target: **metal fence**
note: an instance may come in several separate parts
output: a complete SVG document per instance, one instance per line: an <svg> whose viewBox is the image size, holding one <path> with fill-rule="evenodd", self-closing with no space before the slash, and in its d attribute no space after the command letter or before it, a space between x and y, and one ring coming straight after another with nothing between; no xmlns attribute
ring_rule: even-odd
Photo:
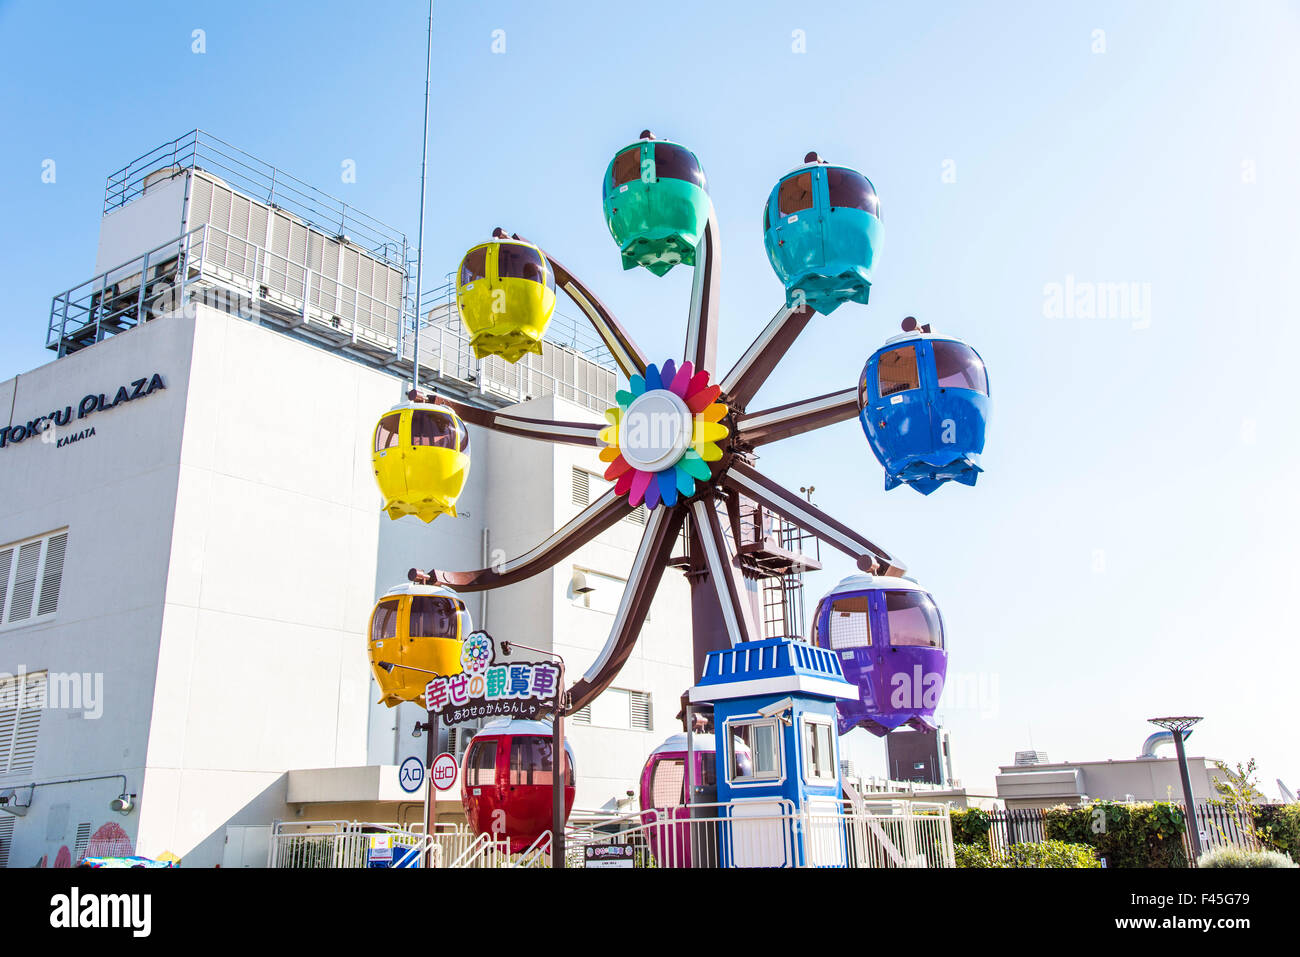
<svg viewBox="0 0 1300 957"><path fill-rule="evenodd" d="M832 800L798 809L789 800L759 800L652 809L603 822L569 836L566 864L582 867L588 848L627 846L633 849L634 866L654 868L782 868L786 867L893 868L953 867L953 845L947 805L912 802L866 802L857 806Z"/></svg>
<svg viewBox="0 0 1300 957"><path fill-rule="evenodd" d="M431 835L426 837L422 826L418 824L408 828L394 824L350 821L312 821L308 822L274 822L269 844L267 866L273 868L315 869L324 868L366 868L371 836L386 835L391 839L394 861L411 866L428 856L433 867L448 866L465 855L476 843L478 836L464 825L437 825Z"/></svg>
<svg viewBox="0 0 1300 957"><path fill-rule="evenodd" d="M61 356L199 302L251 320L269 322L393 371L411 372L415 344L400 300L390 291L381 296L310 268L309 264L269 249L206 223L52 298L46 343ZM497 357L475 358L453 299L444 297L443 305L421 319L421 383L502 405L552 394L600 412L613 404L618 375L608 357L572 319L563 318L548 331L541 355L530 354L512 365Z"/></svg>

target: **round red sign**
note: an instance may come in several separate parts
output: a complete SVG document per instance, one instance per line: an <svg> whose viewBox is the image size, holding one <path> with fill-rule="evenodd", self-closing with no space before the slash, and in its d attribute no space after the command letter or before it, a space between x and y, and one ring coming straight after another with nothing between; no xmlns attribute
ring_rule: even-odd
<svg viewBox="0 0 1300 957"><path fill-rule="evenodd" d="M435 788L440 791L446 791L456 787L459 769L458 764L452 754L444 752L436 757L430 770L430 776Z"/></svg>

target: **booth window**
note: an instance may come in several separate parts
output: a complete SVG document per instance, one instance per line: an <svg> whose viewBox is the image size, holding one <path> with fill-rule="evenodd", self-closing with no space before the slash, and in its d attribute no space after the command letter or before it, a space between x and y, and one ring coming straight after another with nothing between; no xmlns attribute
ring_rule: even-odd
<svg viewBox="0 0 1300 957"><path fill-rule="evenodd" d="M812 172L808 171L791 177L781 183L778 192L778 211L781 216L787 216L813 206L812 182Z"/></svg>
<svg viewBox="0 0 1300 957"><path fill-rule="evenodd" d="M614 161L612 170L613 186L619 186L639 179L641 175L641 146L637 145L630 148L617 155Z"/></svg>
<svg viewBox="0 0 1300 957"><path fill-rule="evenodd" d="M803 731L803 744L804 778L811 783L834 784L838 778L835 756L835 738L830 719L824 716L805 714L801 720Z"/></svg>
<svg viewBox="0 0 1300 957"><path fill-rule="evenodd" d="M472 743L466 760L467 778L466 785L471 786L495 786L496 751L499 742L495 739Z"/></svg>
<svg viewBox="0 0 1300 957"><path fill-rule="evenodd" d="M877 367L877 375L880 397L886 397L900 392L919 388L919 381L915 345L907 345L881 354Z"/></svg>
<svg viewBox="0 0 1300 957"><path fill-rule="evenodd" d="M878 216L878 198L870 182L859 173L847 169L831 167L827 169L828 198L831 207L849 207L859 209Z"/></svg>
<svg viewBox="0 0 1300 957"><path fill-rule="evenodd" d="M890 632L890 644L894 646L913 646L943 648L943 635L941 618L933 600L923 592L908 590L891 590L884 592Z"/></svg>
<svg viewBox="0 0 1300 957"><path fill-rule="evenodd" d="M553 741L549 738L538 736L515 736L510 739L509 776L509 784L513 786L526 785L539 785L550 786L552 782L553 762ZM571 761L567 761L566 776L568 786L574 784L574 769Z"/></svg>
<svg viewBox="0 0 1300 957"><path fill-rule="evenodd" d="M396 638L399 599L380 601L373 615L371 625L371 640L380 640Z"/></svg>
<svg viewBox="0 0 1300 957"><path fill-rule="evenodd" d="M545 264L538 251L530 246L503 243L498 248L498 277L502 279L509 278L521 278L540 283L545 283Z"/></svg>
<svg viewBox="0 0 1300 957"><path fill-rule="evenodd" d="M409 628L410 638L420 637L457 638L457 607L455 601L447 597L416 596L411 599L411 608Z"/></svg>
<svg viewBox="0 0 1300 957"><path fill-rule="evenodd" d="M836 598L832 603L829 618L829 647L833 650L846 648L867 647L871 645L871 631L869 619L869 598L865 595Z"/></svg>
<svg viewBox="0 0 1300 957"><path fill-rule="evenodd" d="M412 413L411 428L411 445L417 447L435 447L455 450L456 430L453 419L449 415L417 409Z"/></svg>
<svg viewBox="0 0 1300 957"><path fill-rule="evenodd" d="M966 389L988 394L987 374L983 363L975 352L969 347L960 343L945 341L933 341L933 346L939 387Z"/></svg>
<svg viewBox="0 0 1300 957"><path fill-rule="evenodd" d="M61 531L32 539L0 546L0 624L7 627L29 624L52 617L57 610L65 561L68 533Z"/></svg>
<svg viewBox="0 0 1300 957"><path fill-rule="evenodd" d="M400 413L394 413L382 417L376 430L374 445L374 450L378 452L395 447L399 444Z"/></svg>
<svg viewBox="0 0 1300 957"><path fill-rule="evenodd" d="M464 258L461 265L460 280L462 285L486 278L486 266L487 246L479 246L469 251Z"/></svg>
<svg viewBox="0 0 1300 957"><path fill-rule="evenodd" d="M659 761L656 765L651 784L652 806L657 808L678 806L684 803L685 764L683 759L667 759Z"/></svg>
<svg viewBox="0 0 1300 957"><path fill-rule="evenodd" d="M688 150L676 145L667 143L656 143L654 147L655 169L656 180L668 178L689 182L706 189L705 178L702 169L694 155Z"/></svg>
<svg viewBox="0 0 1300 957"><path fill-rule="evenodd" d="M780 724L776 718L762 720L733 722L728 725L730 732L728 745L729 757L729 778L732 782L741 781L756 781L776 779L780 777L780 745L781 735ZM736 748L739 742L748 748L748 755Z"/></svg>

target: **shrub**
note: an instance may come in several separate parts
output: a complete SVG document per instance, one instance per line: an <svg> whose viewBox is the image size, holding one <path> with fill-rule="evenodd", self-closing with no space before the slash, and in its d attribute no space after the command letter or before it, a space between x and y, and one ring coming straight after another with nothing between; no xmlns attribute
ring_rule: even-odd
<svg viewBox="0 0 1300 957"><path fill-rule="evenodd" d="M950 817L954 844L980 845L988 849L988 834L991 826L989 814L976 806L968 808L951 810Z"/></svg>
<svg viewBox="0 0 1300 957"><path fill-rule="evenodd" d="M1300 868L1300 864L1293 861L1286 855L1275 851L1262 850L1258 851L1235 847L1222 847L1204 853L1198 860L1198 867L1203 868Z"/></svg>
<svg viewBox="0 0 1300 957"><path fill-rule="evenodd" d="M1004 855L996 858L991 856L987 845L973 844L955 844L954 851L956 867L982 868L1100 868L1100 863L1091 847L1083 844L1075 844L1059 841L1047 841L1039 843L1029 842L1013 844Z"/></svg>
<svg viewBox="0 0 1300 957"><path fill-rule="evenodd" d="M981 845L973 843L955 843L954 848L954 855L956 867L961 868L988 868L998 866L991 860L987 845Z"/></svg>
<svg viewBox="0 0 1300 957"><path fill-rule="evenodd" d="M1045 816L1045 833L1049 840L1088 845L1112 867L1173 868L1189 866L1182 839L1185 823L1181 807L1170 802L1132 803L1096 801L1089 805L1078 807L1059 806L1049 809Z"/></svg>
<svg viewBox="0 0 1300 957"><path fill-rule="evenodd" d="M1300 803L1257 805L1251 808L1257 834L1266 846L1288 855L1294 861L1300 864Z"/></svg>

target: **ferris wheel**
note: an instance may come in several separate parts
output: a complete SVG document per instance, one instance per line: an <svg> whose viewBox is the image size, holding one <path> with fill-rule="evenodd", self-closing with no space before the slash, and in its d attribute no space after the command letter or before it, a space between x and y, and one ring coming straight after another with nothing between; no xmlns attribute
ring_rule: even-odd
<svg viewBox="0 0 1300 957"><path fill-rule="evenodd" d="M988 381L978 354L953 337L936 336L914 320L870 358L860 380L849 387L769 408L754 400L809 321L848 302L867 303L882 233L879 200L866 176L811 154L774 186L764 210L764 241L772 267L787 289L785 300L748 348L729 366L720 366L717 354L720 290L718 226L702 168L691 150L645 132L610 161L603 183L604 214L626 270L642 266L658 277L680 264L694 269L682 354L653 362L595 292L550 252L502 228L466 254L457 276L457 303L476 355L516 360L540 348L559 291L565 293L591 322L627 381L601 423L539 419L412 391L409 402L387 414L375 432L375 469L390 517L414 513L426 521L450 513L469 476L467 423L525 439L591 448L613 486L550 536L522 554L486 568L410 570L429 610L440 602L442 631L409 621L413 606L389 598L407 642L427 632L442 641L464 637L464 594L512 585L551 568L644 504L648 517L608 639L593 663L561 700L565 715L583 708L611 684L632 652L662 577L669 567L682 567L691 586L695 674L709 652L765 637L739 575L742 509L759 507L850 556L861 571L883 582L898 581L907 569L898 557L757 469L757 454L764 446L858 417L885 472L887 489L904 483L926 494L949 480L975 484L988 410ZM420 700L413 685L389 700ZM673 557L683 538L687 555Z"/></svg>

